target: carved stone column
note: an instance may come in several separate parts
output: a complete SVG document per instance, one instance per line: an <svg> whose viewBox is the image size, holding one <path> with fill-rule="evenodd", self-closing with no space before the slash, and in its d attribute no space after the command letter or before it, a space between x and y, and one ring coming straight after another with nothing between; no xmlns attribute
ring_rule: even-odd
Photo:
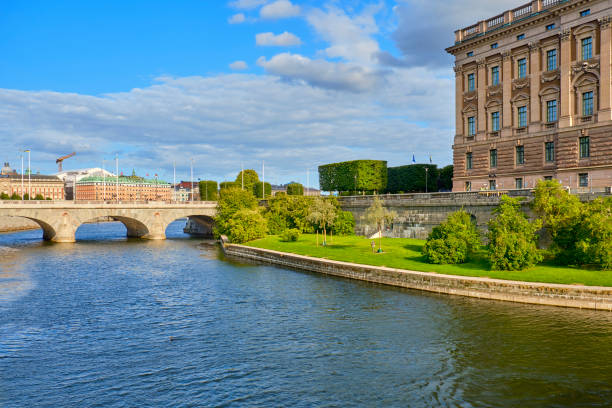
<svg viewBox="0 0 612 408"><path fill-rule="evenodd" d="M512 59L510 51L505 51L502 56L503 57L502 78L503 93L502 126L502 137L507 136L511 136L512 132L512 106L510 101L512 96Z"/></svg>
<svg viewBox="0 0 612 408"><path fill-rule="evenodd" d="M477 112L478 120L478 133L483 135L486 131L487 124L486 109L485 111L486 96L486 61L483 59L477 62L478 67L477 70L477 76L478 86L477 90L478 100L478 114Z"/></svg>
<svg viewBox="0 0 612 408"><path fill-rule="evenodd" d="M463 111L464 107L463 98L463 80L463 69L459 66L455 66L454 69L455 72L456 92L455 98L456 102L456 113L455 111L456 119L456 135L455 144L461 143L463 135Z"/></svg>
<svg viewBox="0 0 612 408"><path fill-rule="evenodd" d="M608 121L612 119L611 82L612 82L611 73L611 66L612 62L611 57L611 35L610 16L608 16L603 18L599 19L601 37L600 40L600 79L599 83L600 87L599 104L598 121Z"/></svg>
<svg viewBox="0 0 612 408"><path fill-rule="evenodd" d="M530 55L530 115L530 124L534 125L530 131L536 131L540 130L541 114L541 107L539 98L541 62L539 45L535 43L529 43Z"/></svg>
<svg viewBox="0 0 612 408"><path fill-rule="evenodd" d="M560 83L560 110L561 114L559 120L559 128L569 127L573 125L574 104L574 98L571 81L571 73L572 69L571 64L571 30L566 28L560 35L561 46L560 53L560 72L561 76Z"/></svg>

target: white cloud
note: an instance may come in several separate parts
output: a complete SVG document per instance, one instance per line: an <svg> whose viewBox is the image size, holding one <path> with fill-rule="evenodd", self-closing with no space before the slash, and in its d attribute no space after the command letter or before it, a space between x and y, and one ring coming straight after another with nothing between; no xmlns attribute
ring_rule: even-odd
<svg viewBox="0 0 612 408"><path fill-rule="evenodd" d="M231 24L238 24L243 23L246 19L245 15L242 13L238 13L233 15L228 19L228 22Z"/></svg>
<svg viewBox="0 0 612 408"><path fill-rule="evenodd" d="M269 73L287 79L304 81L314 86L339 90L345 90L353 92L362 92L373 89L383 78L376 72L354 64L340 63L334 63L321 59L313 60L298 54L281 53L268 60L261 56L256 63L261 66Z"/></svg>
<svg viewBox="0 0 612 408"><path fill-rule="evenodd" d="M271 32L262 33L256 34L256 45L261 46L296 46L302 44L300 38L291 33L286 31L280 34L275 35Z"/></svg>
<svg viewBox="0 0 612 408"><path fill-rule="evenodd" d="M277 0L272 3L267 4L261 8L260 13L260 17L264 19L278 19L298 16L301 11L300 6L292 4L289 0Z"/></svg>
<svg viewBox="0 0 612 408"><path fill-rule="evenodd" d="M239 60L229 64L229 67L233 70L244 70L248 69L248 65L245 61L241 61Z"/></svg>
<svg viewBox="0 0 612 408"><path fill-rule="evenodd" d="M267 3L268 0L234 0L229 3L230 7L232 7L238 9L245 9L247 10L256 8Z"/></svg>

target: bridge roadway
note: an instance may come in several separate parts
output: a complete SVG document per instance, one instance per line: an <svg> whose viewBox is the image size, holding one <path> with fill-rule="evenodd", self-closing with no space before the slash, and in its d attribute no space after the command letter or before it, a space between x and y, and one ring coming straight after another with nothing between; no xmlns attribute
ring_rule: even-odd
<svg viewBox="0 0 612 408"><path fill-rule="evenodd" d="M0 200L0 216L23 217L31 220L39 224L43 231L43 239L55 242L75 242L75 233L79 226L87 222L91 222L103 217L107 217L123 223L127 229L127 236L156 240L165 240L165 230L170 223L181 218L188 218L199 225L202 230L212 234L217 203L203 201L170 203L166 202L113 202L91 201L18 201Z"/></svg>

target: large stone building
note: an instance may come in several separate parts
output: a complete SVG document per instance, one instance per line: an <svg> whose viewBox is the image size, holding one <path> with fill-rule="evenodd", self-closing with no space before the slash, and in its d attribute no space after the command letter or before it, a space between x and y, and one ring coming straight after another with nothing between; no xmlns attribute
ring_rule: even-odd
<svg viewBox="0 0 612 408"><path fill-rule="evenodd" d="M612 117L611 28L612 0L536 0L455 32L455 44L446 50L455 56L456 90L456 134L454 140L454 170L453 191L532 188L539 179L555 178L573 190L602 190L612 185Z"/></svg>
<svg viewBox="0 0 612 408"><path fill-rule="evenodd" d="M16 194L21 197L27 194L32 199L41 195L43 199L60 200L64 200L64 182L55 176L36 174L24 174L23 176L10 168L9 163L5 163L0 172L0 194L5 194L9 196Z"/></svg>
<svg viewBox="0 0 612 408"><path fill-rule="evenodd" d="M109 201L114 201L118 200L123 202L128 201L170 201L172 198L172 193L171 184L156 179L150 180L134 176L105 177L94 176L84 177L76 183L76 200Z"/></svg>

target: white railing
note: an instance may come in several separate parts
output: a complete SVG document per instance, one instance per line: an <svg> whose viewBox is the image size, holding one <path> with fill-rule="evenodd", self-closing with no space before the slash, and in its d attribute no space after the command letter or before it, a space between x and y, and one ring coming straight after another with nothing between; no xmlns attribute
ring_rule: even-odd
<svg viewBox="0 0 612 408"><path fill-rule="evenodd" d="M545 9L556 5L561 3L561 0L542 0L542 8Z"/></svg>
<svg viewBox="0 0 612 408"><path fill-rule="evenodd" d="M489 29L500 25L504 23L504 14L502 14L487 20L487 28Z"/></svg>
<svg viewBox="0 0 612 408"><path fill-rule="evenodd" d="M476 24L472 26L465 29L464 30L463 35L464 33L464 37L471 36L479 33L479 24Z"/></svg>
<svg viewBox="0 0 612 408"><path fill-rule="evenodd" d="M525 5L513 10L513 15L514 19L517 19L529 14L531 14L532 10L532 4L530 3L526 5Z"/></svg>

